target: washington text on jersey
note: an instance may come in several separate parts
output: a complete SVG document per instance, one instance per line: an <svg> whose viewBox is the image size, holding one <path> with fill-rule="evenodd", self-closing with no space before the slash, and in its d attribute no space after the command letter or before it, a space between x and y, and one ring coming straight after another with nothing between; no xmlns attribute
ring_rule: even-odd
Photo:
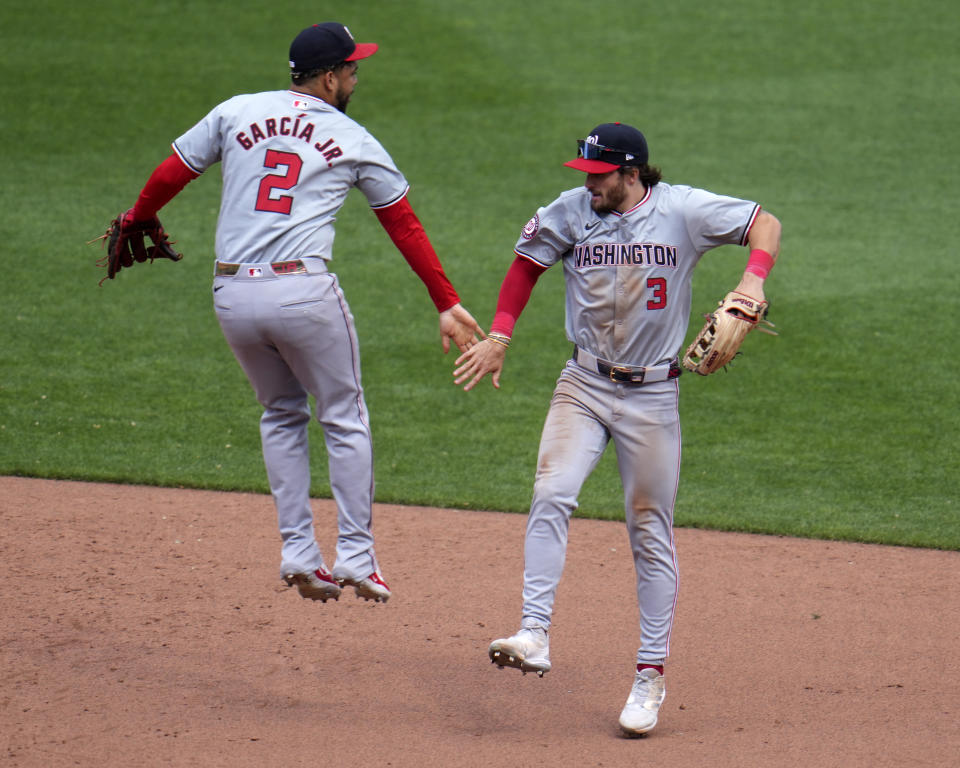
<svg viewBox="0 0 960 768"><path fill-rule="evenodd" d="M651 243L594 243L575 245L573 251L575 267L581 269L596 266L646 266L650 265L676 267L678 248L674 246Z"/></svg>

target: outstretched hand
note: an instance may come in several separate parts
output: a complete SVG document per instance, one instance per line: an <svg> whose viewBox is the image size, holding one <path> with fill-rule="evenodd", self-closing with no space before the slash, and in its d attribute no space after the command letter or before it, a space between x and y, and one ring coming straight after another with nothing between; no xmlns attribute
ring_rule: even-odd
<svg viewBox="0 0 960 768"><path fill-rule="evenodd" d="M443 350L445 354L449 352L451 339L461 352L465 352L476 344L480 339L485 338L486 334L468 311L458 303L439 315L439 326L441 335Z"/></svg>
<svg viewBox="0 0 960 768"><path fill-rule="evenodd" d="M458 385L467 382L463 387L464 391L468 391L478 384L488 372L492 374L492 383L495 388L500 389L500 375L504 362L506 349L504 345L487 338L464 352L455 362L456 367L453 372L454 384Z"/></svg>

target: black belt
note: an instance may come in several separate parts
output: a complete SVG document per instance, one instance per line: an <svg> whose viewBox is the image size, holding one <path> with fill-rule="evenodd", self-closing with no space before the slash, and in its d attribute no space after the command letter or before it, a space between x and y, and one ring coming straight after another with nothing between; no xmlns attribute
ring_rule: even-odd
<svg viewBox="0 0 960 768"><path fill-rule="evenodd" d="M302 260L294 260L269 263L269 267L274 275L304 274L308 271ZM264 265L260 264L252 264L230 263L217 261L215 271L215 276L232 276L237 274L241 268L249 267L262 269Z"/></svg>
<svg viewBox="0 0 960 768"><path fill-rule="evenodd" d="M657 382L676 378L681 375L682 369L677 359L672 360L669 364L661 364L656 366L644 367L619 365L602 360L575 346L574 351L574 360L580 365L589 370L594 370L601 375L613 381L634 385Z"/></svg>

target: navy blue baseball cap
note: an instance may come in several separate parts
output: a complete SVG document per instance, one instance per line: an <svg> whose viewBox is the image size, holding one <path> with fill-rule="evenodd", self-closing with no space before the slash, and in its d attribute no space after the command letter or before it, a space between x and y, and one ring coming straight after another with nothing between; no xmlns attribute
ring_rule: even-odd
<svg viewBox="0 0 960 768"><path fill-rule="evenodd" d="M644 166L648 161L649 155L646 139L638 129L626 124L617 122L601 124L595 127L585 139L578 141L578 157L563 164L566 166L589 173L607 173L625 166Z"/></svg>
<svg viewBox="0 0 960 768"><path fill-rule="evenodd" d="M289 55L289 62L292 72L304 72L330 66L346 61L356 61L373 55L378 49L377 43L356 43L347 27L337 22L327 22L311 26L301 31L291 43Z"/></svg>

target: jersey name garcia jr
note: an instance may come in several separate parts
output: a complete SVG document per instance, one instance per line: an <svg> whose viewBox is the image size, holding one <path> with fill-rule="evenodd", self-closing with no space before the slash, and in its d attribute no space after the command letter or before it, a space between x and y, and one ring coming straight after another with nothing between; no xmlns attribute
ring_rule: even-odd
<svg viewBox="0 0 960 768"><path fill-rule="evenodd" d="M353 187L359 188L373 208L387 207L403 197L409 188L406 180L384 148L366 129L323 100L296 91L272 91L235 96L220 104L173 143L173 149L188 167L200 173L220 161L223 181L216 239L216 259L233 263L289 260L311 256L332 259L335 217Z"/></svg>
<svg viewBox="0 0 960 768"><path fill-rule="evenodd" d="M566 288L566 333L570 341L604 360L627 365L648 366L674 359L683 341L690 318L692 271L706 251L725 244L743 245L761 207L753 202L714 194L705 190L662 182L649 189L641 201L629 211L598 214L590 208L590 192L583 187L563 192L555 201L539 209L523 229L514 252L547 267L562 261Z"/></svg>

